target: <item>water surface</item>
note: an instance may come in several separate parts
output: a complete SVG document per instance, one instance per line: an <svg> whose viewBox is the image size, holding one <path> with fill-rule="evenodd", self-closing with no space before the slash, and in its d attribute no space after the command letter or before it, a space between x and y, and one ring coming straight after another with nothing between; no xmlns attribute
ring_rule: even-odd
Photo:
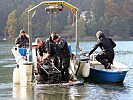
<svg viewBox="0 0 133 100"><path fill-rule="evenodd" d="M127 99L128 100L132 100L133 98L133 67L132 69L133 63L133 45L132 47L133 41L116 41L117 46L115 49L116 56L115 57L115 61L118 61L128 66L129 68L129 70L125 79L122 85L118 84L100 84L90 83L86 82L83 86L61 87L41 87L35 86L35 87L30 85L26 87L18 85L13 85L12 80L12 73L15 66L16 66L14 57L13 56L11 52L11 48L15 45L13 43L5 42L0 42L0 100L123 100ZM83 51L89 51L91 47L96 43L94 42L82 42L81 41L80 46ZM71 42L72 48L75 49L75 43ZM99 49L95 52L97 52L101 49Z"/></svg>

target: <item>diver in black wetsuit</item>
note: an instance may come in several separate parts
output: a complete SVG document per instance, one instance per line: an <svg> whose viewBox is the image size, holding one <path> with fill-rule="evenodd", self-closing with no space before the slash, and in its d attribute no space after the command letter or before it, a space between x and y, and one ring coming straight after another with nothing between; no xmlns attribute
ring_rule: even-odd
<svg viewBox="0 0 133 100"><path fill-rule="evenodd" d="M89 57L99 46L101 49L103 51L96 56L96 60L98 61L105 66L106 69L110 69L111 68L110 65L113 64L113 60L115 55L114 53L114 49L113 49L116 45L114 41L110 38L106 37L103 33L104 32L99 31L96 33L97 41L97 42L94 46L89 53Z"/></svg>

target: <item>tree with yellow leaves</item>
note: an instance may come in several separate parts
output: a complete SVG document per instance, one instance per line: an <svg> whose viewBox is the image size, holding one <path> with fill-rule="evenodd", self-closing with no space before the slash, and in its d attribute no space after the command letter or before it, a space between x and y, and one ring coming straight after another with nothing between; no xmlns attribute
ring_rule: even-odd
<svg viewBox="0 0 133 100"><path fill-rule="evenodd" d="M17 21L16 14L16 10L14 10L9 14L8 19L6 24L6 28L5 28L8 35L8 39L10 40L14 39L14 37L16 33L16 25Z"/></svg>

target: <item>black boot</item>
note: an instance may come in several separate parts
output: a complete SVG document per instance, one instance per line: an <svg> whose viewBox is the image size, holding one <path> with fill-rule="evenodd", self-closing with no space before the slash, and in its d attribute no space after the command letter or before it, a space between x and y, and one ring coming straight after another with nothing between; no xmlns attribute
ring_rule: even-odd
<svg viewBox="0 0 133 100"><path fill-rule="evenodd" d="M68 72L64 72L62 75L62 80L61 78L62 83L68 83L69 81L69 73Z"/></svg>
<svg viewBox="0 0 133 100"><path fill-rule="evenodd" d="M109 62L107 66L105 66L105 69L111 69L111 64Z"/></svg>

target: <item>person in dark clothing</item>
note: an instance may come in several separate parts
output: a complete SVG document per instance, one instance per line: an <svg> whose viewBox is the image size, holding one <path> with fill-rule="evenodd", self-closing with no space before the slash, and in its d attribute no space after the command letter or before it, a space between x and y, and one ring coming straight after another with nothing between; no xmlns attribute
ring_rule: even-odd
<svg viewBox="0 0 133 100"><path fill-rule="evenodd" d="M51 57L55 55L56 51L56 45L54 41L52 40L51 35L48 39L47 38L45 42L46 44L46 50L50 55Z"/></svg>
<svg viewBox="0 0 133 100"><path fill-rule="evenodd" d="M52 40L51 36L47 39L46 40L46 48L47 54L50 54L44 57L46 58L43 59L47 59L49 57L51 59L53 59L54 66L58 69L59 69L59 65L58 58L56 54L56 43Z"/></svg>
<svg viewBox="0 0 133 100"><path fill-rule="evenodd" d="M67 42L63 39L57 35L55 35L51 34L52 39L56 44L56 54L58 57L60 61L60 69L58 70L61 70L62 80L62 81L69 82L69 70L68 70L70 63L70 52L69 51Z"/></svg>
<svg viewBox="0 0 133 100"><path fill-rule="evenodd" d="M39 38L38 38L35 40L38 45L39 56L39 60L42 61L43 61L43 53L47 53L46 49L46 45L45 42L44 42Z"/></svg>
<svg viewBox="0 0 133 100"><path fill-rule="evenodd" d="M44 42L39 38L38 37L35 41L35 42L38 46L38 52L39 54L38 59L38 63L39 61L42 66L44 63L43 57L44 53L48 53L46 51L46 46L45 42ZM38 74L40 75L40 79L37 81L40 83L44 83L48 81L48 75L44 70L42 67L38 66L37 65Z"/></svg>
<svg viewBox="0 0 133 100"><path fill-rule="evenodd" d="M105 66L106 69L110 69L111 68L110 65L113 64L113 60L115 55L114 53L114 49L113 49L116 45L114 41L110 38L106 37L103 33L104 32L98 31L96 34L97 39L97 43L95 45L91 50L89 53L90 56L99 46L101 48L102 52L96 56L96 60L98 61Z"/></svg>
<svg viewBox="0 0 133 100"><path fill-rule="evenodd" d="M20 30L20 34L19 37L16 38L15 43L17 45L19 46L17 47L27 47L29 44L29 38L26 36L24 31L22 30Z"/></svg>

